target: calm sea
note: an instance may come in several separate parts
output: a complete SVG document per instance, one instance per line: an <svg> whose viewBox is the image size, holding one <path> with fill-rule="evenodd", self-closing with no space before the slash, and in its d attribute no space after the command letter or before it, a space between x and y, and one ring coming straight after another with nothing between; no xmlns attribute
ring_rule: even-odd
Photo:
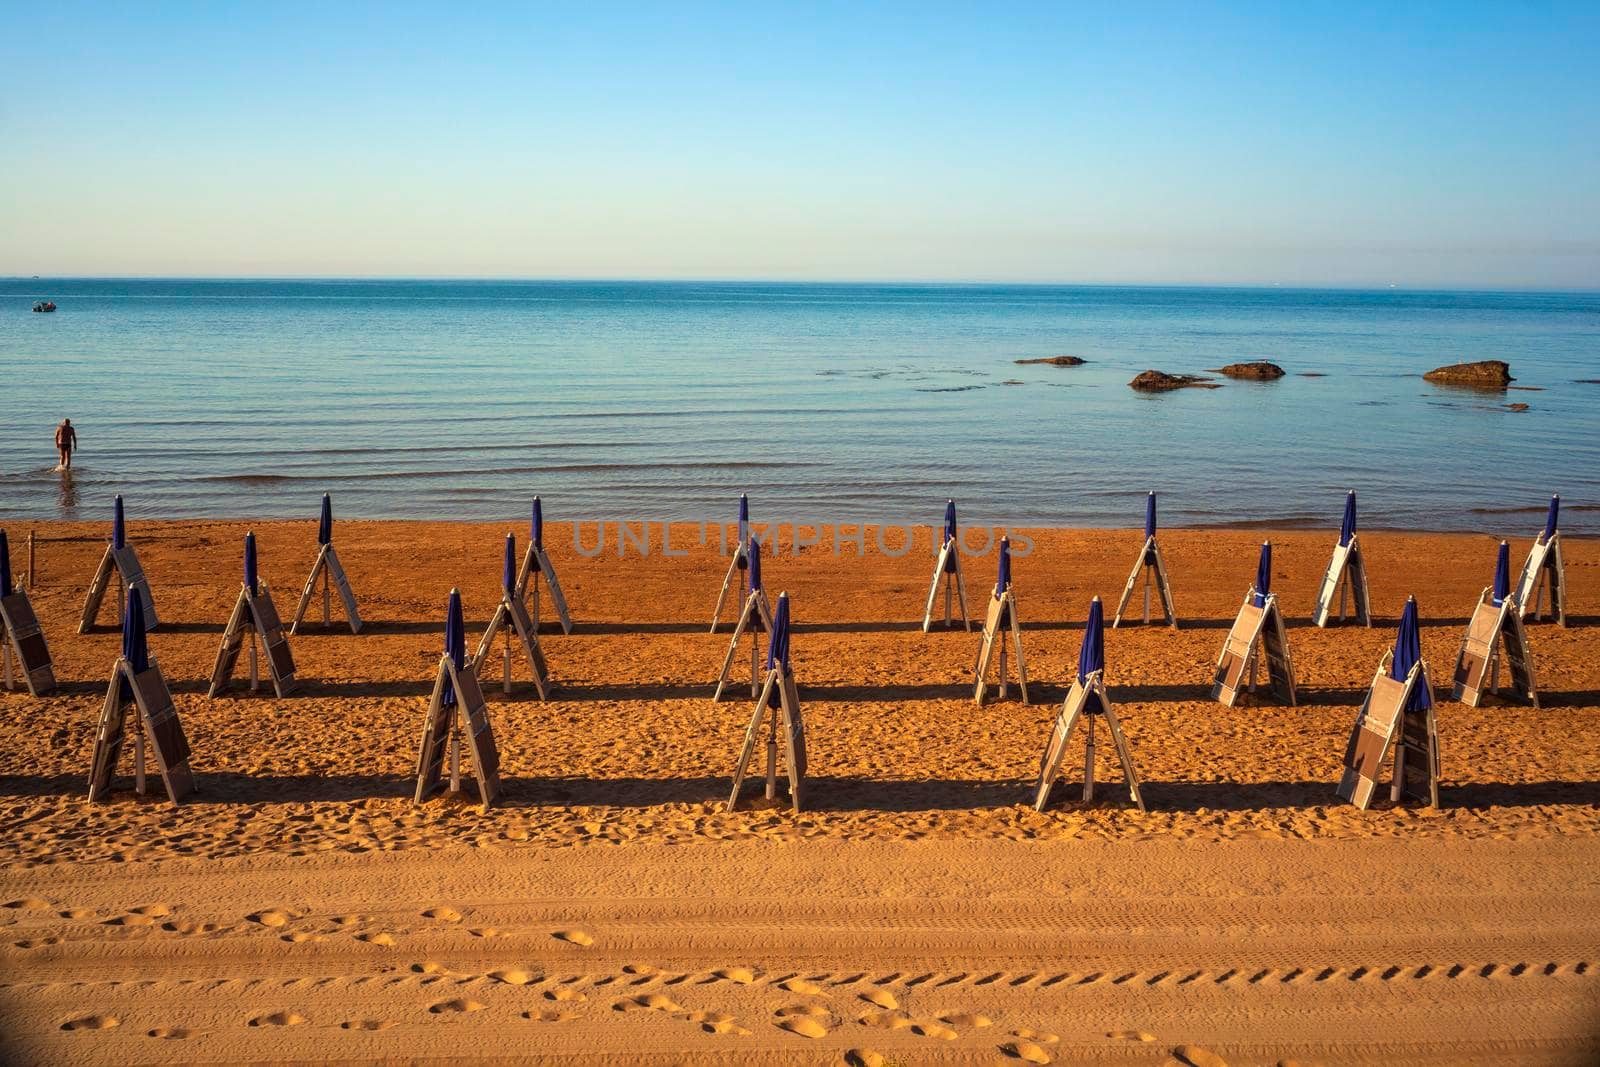
<svg viewBox="0 0 1600 1067"><path fill-rule="evenodd" d="M73 280L0 279L0 518L108 518L112 493L125 493L131 516L313 517L325 489L344 517L520 518L537 492L550 519L732 519L737 493L749 492L756 520L937 522L947 495L959 499L967 522L1043 526L1138 526L1146 489L1161 491L1163 524L1337 524L1345 488L1360 489L1364 526L1532 533L1552 490L1564 494L1564 530L1600 533L1600 386L1580 381L1600 377L1600 294L1166 288L537 282ZM1144 397L1125 384L1143 368L1190 372L1250 359L1274 359L1290 372L1284 380ZM1428 386L1418 375L1439 363L1504 358L1525 390L1486 396ZM82 447L70 480L53 471L52 428L65 415L79 427ZM1014 366L1015 358L1079 354L1084 367ZM38 297L58 302L55 315L29 312Z"/></svg>

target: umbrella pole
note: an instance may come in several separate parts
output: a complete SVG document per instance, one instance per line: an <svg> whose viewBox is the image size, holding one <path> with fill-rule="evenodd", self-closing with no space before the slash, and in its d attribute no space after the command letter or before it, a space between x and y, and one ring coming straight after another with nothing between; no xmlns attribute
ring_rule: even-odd
<svg viewBox="0 0 1600 1067"><path fill-rule="evenodd" d="M511 631L512 627L508 625L504 630L505 640L503 654L503 691L504 695L510 695L512 690L512 648Z"/></svg>
<svg viewBox="0 0 1600 1067"><path fill-rule="evenodd" d="M3 659L4 666L3 677L4 688L9 692L13 686L13 678L11 656L11 646L9 636L0 632L0 638L5 638L0 643L0 655Z"/></svg>
<svg viewBox="0 0 1600 1067"><path fill-rule="evenodd" d="M1347 574L1341 581L1340 588L1340 607L1339 618L1341 623L1346 622L1347 608L1347 602L1349 590L1349 579Z"/></svg>
<svg viewBox="0 0 1600 1067"><path fill-rule="evenodd" d="M456 713L453 709L451 715L450 760L451 781L450 790L453 793L460 793L460 735Z"/></svg>
<svg viewBox="0 0 1600 1067"><path fill-rule="evenodd" d="M952 591L953 582L950 574L945 574L944 620L947 628L952 625Z"/></svg>
<svg viewBox="0 0 1600 1067"><path fill-rule="evenodd" d="M538 580L540 573L536 572L530 575L529 582L531 588L533 632L537 634L540 629L540 590Z"/></svg>
<svg viewBox="0 0 1600 1067"><path fill-rule="evenodd" d="M1088 715L1086 750L1082 799L1085 803L1091 803L1093 799L1094 781L1095 737L1095 714Z"/></svg>
<svg viewBox="0 0 1600 1067"><path fill-rule="evenodd" d="M1257 673L1258 653L1256 645L1252 645L1250 654L1249 669L1250 673L1249 690L1253 695L1256 692L1257 684Z"/></svg>
<svg viewBox="0 0 1600 1067"><path fill-rule="evenodd" d="M1406 746L1404 740L1397 740L1395 747L1395 759L1390 798L1392 802L1398 803L1401 798L1404 786L1405 772L1405 752ZM1402 737L1404 728L1403 724L1404 713L1402 713Z"/></svg>
<svg viewBox="0 0 1600 1067"><path fill-rule="evenodd" d="M325 564L323 568L323 623L325 628L331 627L331 609L330 568Z"/></svg>
<svg viewBox="0 0 1600 1067"><path fill-rule="evenodd" d="M118 586L119 590L117 619L119 628L122 625L126 609L126 585L123 577L121 573L120 567L118 567Z"/></svg>
<svg viewBox="0 0 1600 1067"><path fill-rule="evenodd" d="M1144 569L1143 612L1143 623L1148 626L1150 622L1151 590L1151 573L1148 563Z"/></svg>
<svg viewBox="0 0 1600 1067"><path fill-rule="evenodd" d="M135 731L135 778L136 794L142 797L146 794L145 743L143 716L141 711L140 716L141 721Z"/></svg>
<svg viewBox="0 0 1600 1067"><path fill-rule="evenodd" d="M250 693L257 693L259 688L257 641L257 634L253 626L247 625L248 636L250 688Z"/></svg>
<svg viewBox="0 0 1600 1067"><path fill-rule="evenodd" d="M769 736L767 743L767 775L765 795L767 800L776 800L777 730L777 724L778 716L777 709L767 708L770 715L770 723Z"/></svg>
<svg viewBox="0 0 1600 1067"><path fill-rule="evenodd" d="M751 630L751 682L752 698L758 697L760 688L758 684L759 662L759 636L756 628L752 625Z"/></svg>

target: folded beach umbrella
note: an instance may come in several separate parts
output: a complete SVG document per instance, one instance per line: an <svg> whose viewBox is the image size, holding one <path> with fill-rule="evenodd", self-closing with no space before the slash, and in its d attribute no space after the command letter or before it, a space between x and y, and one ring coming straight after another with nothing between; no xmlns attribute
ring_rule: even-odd
<svg viewBox="0 0 1600 1067"><path fill-rule="evenodd" d="M247 532L244 542L244 583L253 597L259 592L256 541L253 532Z"/></svg>
<svg viewBox="0 0 1600 1067"><path fill-rule="evenodd" d="M142 602L136 590L129 588L123 620L122 655L136 675L143 672L149 668L148 647ZM123 700L133 699L132 688L125 676L121 679L120 693Z"/></svg>
<svg viewBox="0 0 1600 1067"><path fill-rule="evenodd" d="M956 506L953 499L949 499L946 506L944 521L944 542L946 543L956 540L958 536ZM944 569L945 573L954 573L957 567L957 562L953 554L945 562Z"/></svg>
<svg viewBox="0 0 1600 1067"><path fill-rule="evenodd" d="M1552 496L1549 506L1544 531L1544 540L1549 541L1556 534L1558 527L1560 500L1560 496L1557 494Z"/></svg>
<svg viewBox="0 0 1600 1067"><path fill-rule="evenodd" d="M114 516L112 542L113 548L119 550L126 546L125 531L124 506L122 497L119 493L114 499Z"/></svg>
<svg viewBox="0 0 1600 1067"><path fill-rule="evenodd" d="M331 500L329 494L323 493L319 520L318 545L327 545L331 543L332 523L332 517Z"/></svg>
<svg viewBox="0 0 1600 1067"><path fill-rule="evenodd" d="M451 589L447 604L447 615L444 634L444 642L445 654L449 656L458 670L463 669L465 662L465 635L461 599L458 589ZM442 706L449 707L456 705L457 698L453 684L447 675L442 694Z"/></svg>
<svg viewBox="0 0 1600 1067"><path fill-rule="evenodd" d="M1099 597L1094 597L1091 602L1086 626L1080 649L1077 677L1080 683L1086 683L1091 674L1104 670L1104 662L1103 609Z"/></svg>
<svg viewBox="0 0 1600 1067"><path fill-rule="evenodd" d="M1408 597L1399 624L1390 667L1390 676L1398 681L1405 681L1413 667L1421 660L1420 629L1417 604L1414 597ZM1428 686L1420 685L1415 690L1408 710L1425 710L1433 706L1433 699Z"/></svg>
<svg viewBox="0 0 1600 1067"><path fill-rule="evenodd" d="M738 516L738 533L741 540L748 537L749 521L749 510L747 494L741 494L739 499ZM740 570L746 569L747 563L743 558L736 558L736 562Z"/></svg>
<svg viewBox="0 0 1600 1067"><path fill-rule="evenodd" d="M1144 531L1147 540L1155 535L1157 531L1157 501L1155 491L1148 492Z"/></svg>
<svg viewBox="0 0 1600 1067"><path fill-rule="evenodd" d="M761 590L762 586L760 555L760 542L752 536L748 542L749 574L749 588L752 593Z"/></svg>
<svg viewBox="0 0 1600 1067"><path fill-rule="evenodd" d="M1007 590L1012 583L1011 560L1009 538L1003 536L999 543L999 556L998 573L995 594L996 598Z"/></svg>
<svg viewBox="0 0 1600 1067"><path fill-rule="evenodd" d="M513 596L515 589L517 570L516 550L514 534L508 532L505 539L502 580L503 590L507 596Z"/></svg>
<svg viewBox="0 0 1600 1067"><path fill-rule="evenodd" d="M1492 591L1492 601L1497 606L1503 604L1510 591L1509 556L1509 545L1503 539L1498 548L1494 580Z"/></svg>
<svg viewBox="0 0 1600 1067"><path fill-rule="evenodd" d="M1357 526L1357 513L1356 494L1355 490L1350 490L1347 495L1340 533L1339 542L1340 546L1347 546L1355 535Z"/></svg>
<svg viewBox="0 0 1600 1067"><path fill-rule="evenodd" d="M790 605L787 593L780 593L774 613L773 627L769 640L766 669L770 671L780 666L786 675L789 670Z"/></svg>
<svg viewBox="0 0 1600 1067"><path fill-rule="evenodd" d="M13 592L13 582L10 563L8 539L5 531L0 528L0 597L10 597Z"/></svg>
<svg viewBox="0 0 1600 1067"><path fill-rule="evenodd" d="M1270 593L1272 550L1270 541L1264 541L1261 547L1257 573L1255 581L1255 593L1254 602L1257 607L1265 607L1267 597Z"/></svg>

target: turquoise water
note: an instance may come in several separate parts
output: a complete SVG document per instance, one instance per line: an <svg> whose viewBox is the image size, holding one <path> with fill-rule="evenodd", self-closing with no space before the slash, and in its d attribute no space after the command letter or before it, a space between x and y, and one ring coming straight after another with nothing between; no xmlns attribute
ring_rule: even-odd
<svg viewBox="0 0 1600 1067"><path fill-rule="evenodd" d="M749 491L757 520L937 522L947 495L960 500L966 521L1010 525L1137 526L1146 489L1161 490L1163 524L1337 524L1345 488L1360 489L1364 526L1532 532L1552 490L1565 496L1564 530L1600 533L1600 386L1578 380L1600 377L1600 294L1367 292L1239 289L534 282L0 280L0 518L108 518L112 493L125 493L131 516L313 517L325 489L344 517L520 518L537 492L550 519L731 519L737 493ZM1184 373L1264 357L1290 371L1283 380L1144 397L1125 384L1145 367ZM1439 363L1506 358L1524 391L1486 396L1433 387L1417 376ZM70 481L53 471L52 432L63 415L79 427L83 445ZM1015 366L1012 360L1069 353L1091 360L1085 367ZM57 314L30 313L37 298L56 300Z"/></svg>

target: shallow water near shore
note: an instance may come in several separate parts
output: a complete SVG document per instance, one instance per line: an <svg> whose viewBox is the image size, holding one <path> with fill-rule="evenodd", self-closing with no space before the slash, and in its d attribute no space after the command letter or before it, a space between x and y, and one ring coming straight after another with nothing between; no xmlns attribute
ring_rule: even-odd
<svg viewBox="0 0 1600 1067"><path fill-rule="evenodd" d="M1564 494L1563 529L1600 532L1600 386L1588 383L1600 365L1600 294L1368 292L1254 289L527 282L62 280L0 279L0 519L108 517L112 493L126 493L132 516L312 517L325 490L345 517L517 518L535 492L560 519L727 519L744 491L761 521L937 522L945 496L956 496L970 522L1041 526L1136 526L1145 490L1161 490L1164 525L1337 525L1344 489L1359 488L1365 525L1523 534L1538 526L1550 491ZM1280 362L1289 376L1146 397L1125 384L1146 367L1188 373L1255 358ZM1424 384L1419 374L1442 363L1494 358L1511 362L1515 391L1481 394ZM51 433L63 415L79 426L83 445L70 478L54 470ZM1016 366L1012 360L1070 353L1091 361L1082 367ZM50 297L56 314L30 314L33 300Z"/></svg>

